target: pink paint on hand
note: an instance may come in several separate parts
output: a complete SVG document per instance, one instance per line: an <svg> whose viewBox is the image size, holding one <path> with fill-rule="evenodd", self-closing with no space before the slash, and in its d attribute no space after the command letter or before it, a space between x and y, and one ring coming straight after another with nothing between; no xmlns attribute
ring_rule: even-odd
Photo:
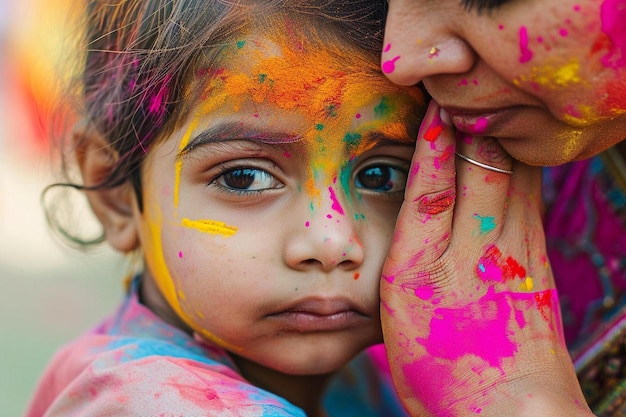
<svg viewBox="0 0 626 417"><path fill-rule="evenodd" d="M417 297L423 300L427 300L431 299L434 295L434 290L432 286L422 286L420 287L415 289L414 292Z"/></svg>
<svg viewBox="0 0 626 417"><path fill-rule="evenodd" d="M528 47L528 37L527 30L525 26L521 26L519 33L519 39L520 55L519 62L522 63L528 62L532 59L533 53Z"/></svg>
<svg viewBox="0 0 626 417"><path fill-rule="evenodd" d="M509 338L511 334L508 328L512 310L508 293L496 293L491 286L485 295L475 302L456 308L436 308L430 323L430 333L427 338L417 338L416 340L425 347L429 354L435 357L455 361L467 355L473 355L479 357L490 365L501 370L503 359L513 357L518 350L516 343Z"/></svg>

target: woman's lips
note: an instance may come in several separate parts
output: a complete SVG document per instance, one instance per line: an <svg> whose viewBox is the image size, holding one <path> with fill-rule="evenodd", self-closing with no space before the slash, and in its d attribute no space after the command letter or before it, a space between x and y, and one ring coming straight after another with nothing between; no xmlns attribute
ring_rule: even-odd
<svg viewBox="0 0 626 417"><path fill-rule="evenodd" d="M282 330L301 332L326 332L347 330L362 325L369 319L348 301L339 299L308 299L287 308L279 312L269 315L268 318L277 323Z"/></svg>
<svg viewBox="0 0 626 417"><path fill-rule="evenodd" d="M519 107L505 107L507 108L487 109L474 109L452 108L445 108L450 115L451 122L459 131L475 135L496 136L500 133L504 132L509 127L516 116L521 110Z"/></svg>

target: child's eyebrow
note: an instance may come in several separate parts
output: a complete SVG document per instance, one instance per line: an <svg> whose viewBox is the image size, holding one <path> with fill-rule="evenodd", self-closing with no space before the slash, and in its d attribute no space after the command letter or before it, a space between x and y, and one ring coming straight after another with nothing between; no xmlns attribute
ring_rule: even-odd
<svg viewBox="0 0 626 417"><path fill-rule="evenodd" d="M197 148L209 144L214 143L225 142L233 140L246 140L266 144L279 144L294 143L303 140L303 136L292 133L282 132L273 132L259 129L237 122L229 122L227 123L220 123L213 125L194 136L179 152L177 157L182 158Z"/></svg>

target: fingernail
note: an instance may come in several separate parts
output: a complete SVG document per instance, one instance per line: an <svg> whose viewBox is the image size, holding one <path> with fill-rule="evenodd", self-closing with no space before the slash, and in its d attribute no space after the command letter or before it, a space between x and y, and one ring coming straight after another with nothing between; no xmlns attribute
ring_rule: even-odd
<svg viewBox="0 0 626 417"><path fill-rule="evenodd" d="M441 121L447 125L451 125L451 119L449 114L444 108L440 108L440 117Z"/></svg>

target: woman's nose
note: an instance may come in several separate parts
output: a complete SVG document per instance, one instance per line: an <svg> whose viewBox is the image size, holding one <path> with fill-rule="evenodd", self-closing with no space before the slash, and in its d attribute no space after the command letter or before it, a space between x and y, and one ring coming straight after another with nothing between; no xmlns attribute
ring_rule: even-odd
<svg viewBox="0 0 626 417"><path fill-rule="evenodd" d="M391 81L399 85L414 85L429 77L442 74L462 74L472 69L476 59L476 53L457 32L459 21L453 17L465 12L456 1L453 9L451 5L443 6L441 2L435 2L420 0L391 0L385 28L385 38L381 62L382 70Z"/></svg>
<svg viewBox="0 0 626 417"><path fill-rule="evenodd" d="M314 212L306 211L311 214L294 226L296 230L292 231L287 238L284 254L285 261L292 269L301 270L318 269L329 272L335 268L340 268L346 270L354 270L361 266L365 258L364 249L358 235L359 223L366 221L344 211L331 187L328 192L332 198L327 202L316 208ZM329 196L324 196L321 200L326 200Z"/></svg>

